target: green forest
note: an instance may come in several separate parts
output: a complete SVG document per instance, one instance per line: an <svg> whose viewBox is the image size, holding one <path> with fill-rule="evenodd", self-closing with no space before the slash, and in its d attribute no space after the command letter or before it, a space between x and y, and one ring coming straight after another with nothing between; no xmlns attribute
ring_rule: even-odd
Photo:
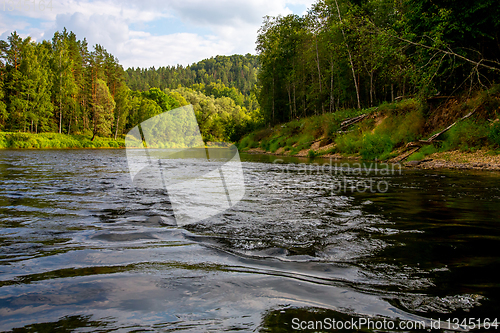
<svg viewBox="0 0 500 333"><path fill-rule="evenodd" d="M495 0L468 1L392 0L361 1L321 0L314 4L306 16L267 17L259 32L257 47L262 68L259 74L259 99L264 116L274 124L308 116L334 112L340 109L370 107L408 97L458 94L467 91L488 88L498 80L500 69L500 7Z"/></svg>
<svg viewBox="0 0 500 333"><path fill-rule="evenodd" d="M127 131L148 118L183 105L193 104L204 140L237 142L244 138L243 148L259 146L260 140L252 145L257 133L288 122L298 122L315 116L323 129L311 128L308 143L323 135L331 142L337 142L338 152L345 152L338 131L343 119L382 110L408 110L420 127L409 130L413 135L393 137L383 144L392 149L436 132L442 124L435 120L429 124L433 107L430 100L455 101L461 105L450 119L454 121L465 114L471 104L467 99L481 100L482 121L498 119L498 95L496 85L500 83L500 7L495 0L468 1L392 0L318 0L303 17L293 15L264 18L256 42L257 55L216 56L185 67L179 65L156 68L123 68L117 59L99 44L90 49L85 38L80 41L72 31L56 32L51 41L36 42L13 33L4 41L0 41L0 144L5 147L51 147L49 139L34 141L32 134L51 133L70 136L83 147L123 145L123 138ZM277 148L298 145L275 132L256 136ZM348 130L358 131L358 146L362 146L365 134L375 128L359 123ZM384 105L405 102L401 107ZM485 97L477 98L479 92L487 92ZM32 144L15 142L31 140ZM403 105L416 106L411 110ZM347 149L354 154L357 149Z"/></svg>
<svg viewBox="0 0 500 333"><path fill-rule="evenodd" d="M116 58L99 44L90 49L86 40L78 40L74 33L65 31L55 33L51 41L33 42L30 37L23 39L15 32L10 35L7 41L0 41L0 141L1 147L28 148L92 147L115 147L124 146L123 135L139 123L163 112L192 103L205 141L236 141L245 133L256 128L262 121L258 102L255 94L258 68L258 57L250 55L218 56L185 68L181 66L144 69L129 68L126 72Z"/></svg>

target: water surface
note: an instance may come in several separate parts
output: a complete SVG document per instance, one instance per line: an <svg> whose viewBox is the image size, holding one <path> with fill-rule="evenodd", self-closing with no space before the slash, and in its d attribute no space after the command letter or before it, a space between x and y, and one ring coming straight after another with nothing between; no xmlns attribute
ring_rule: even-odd
<svg viewBox="0 0 500 333"><path fill-rule="evenodd" d="M286 159L273 164L276 157L242 154L246 188L244 199L228 211L184 228L163 226L156 217L172 218L173 212L163 191L134 188L128 172L125 150L1 150L0 158L0 331L23 328L27 330L128 331L292 331L292 318L304 320L371 318L398 320L421 320L459 318L496 318L500 312L500 227L500 174L491 172L389 170L385 173L359 169L359 165L327 165L320 169L306 161L322 164L327 160ZM385 185L374 191L354 189L360 182ZM348 184L340 190L338 184Z"/></svg>

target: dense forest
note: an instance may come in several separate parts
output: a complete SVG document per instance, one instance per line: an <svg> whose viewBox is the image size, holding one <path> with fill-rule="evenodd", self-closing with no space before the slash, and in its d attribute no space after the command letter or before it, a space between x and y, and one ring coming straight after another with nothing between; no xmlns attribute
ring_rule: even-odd
<svg viewBox="0 0 500 333"><path fill-rule="evenodd" d="M258 101L254 91L257 73L256 56L215 57L184 68L180 66L173 68L124 70L116 58L98 44L90 51L86 39L78 40L75 34L66 30L55 33L51 41L33 42L30 37L23 39L15 32L10 35L7 41L0 41L0 130L11 132L38 133L51 132L89 135L92 141L97 135L106 137L122 135L144 120L182 105L193 104L205 141L235 141L243 134L254 128L260 122Z"/></svg>
<svg viewBox="0 0 500 333"><path fill-rule="evenodd" d="M452 95L489 87L498 80L500 72L500 7L495 0L472 1L390 0L318 0L305 16L266 17L258 35L257 46L261 67L259 74L259 101L266 121L273 124L313 115L336 111L340 109L369 107L412 96Z"/></svg>
<svg viewBox="0 0 500 333"><path fill-rule="evenodd" d="M111 135L111 128L123 128L127 87L124 80L124 72L117 59L98 44L90 52L86 40L77 40L75 33L64 30L62 33L56 32L51 42L45 40L39 43L32 41L30 37L24 39L14 32L8 37L8 41L0 41L0 114L0 129L7 131L70 133L84 131L88 131L93 135Z"/></svg>
<svg viewBox="0 0 500 333"><path fill-rule="evenodd" d="M218 56L203 60L190 66L184 67L180 65L146 69L136 68L130 68L126 70L126 81L128 86L133 90L139 90L144 91L154 87L164 90L166 88L174 89L180 86L189 87L195 84L201 84L208 85L212 83L221 83L230 88L235 88L248 97L253 90L257 82L257 75L259 67L258 57L247 53L247 55Z"/></svg>

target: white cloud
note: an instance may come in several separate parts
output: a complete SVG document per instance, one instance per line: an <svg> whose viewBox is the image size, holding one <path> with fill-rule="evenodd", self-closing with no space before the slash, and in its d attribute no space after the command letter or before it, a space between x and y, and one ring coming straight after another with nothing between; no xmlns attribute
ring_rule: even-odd
<svg viewBox="0 0 500 333"><path fill-rule="evenodd" d="M195 34L185 33L180 33L162 36L149 36L145 38L133 38L124 43L119 53L118 57L121 63L127 65L124 67L149 67L154 66L157 68L161 66L181 64L188 65L203 59L211 57L218 54L228 54L232 52L233 46L229 43L216 38L212 36L202 37Z"/></svg>
<svg viewBox="0 0 500 333"><path fill-rule="evenodd" d="M265 15L273 16L290 14L289 5L302 5L304 9L310 7L314 0L214 0L171 0L167 2L158 0L145 1L129 0L92 1L88 0L52 0L53 10L20 12L11 13L27 18L22 20L17 17L8 17L4 21L5 15L0 13L1 22L0 27L1 38L5 40L10 31L17 30L22 35L30 35L36 39L51 39L55 31L60 31L65 27L76 34L79 39L87 38L89 45L100 44L119 59L124 68L135 66L146 67L182 64L186 65L216 55L255 53L255 42L259 28ZM160 20L174 20L182 22L184 26L191 27L198 33L158 30L151 27ZM38 27L31 23L37 21Z"/></svg>
<svg viewBox="0 0 500 333"><path fill-rule="evenodd" d="M120 50L120 46L130 38L128 24L123 18L111 15L99 14L94 14L87 16L79 12L72 14L59 14L56 18L55 26L46 32L46 37L53 36L55 31L62 31L64 27L69 31L73 31L79 39L87 38L90 45L100 44L111 53L117 56L116 52Z"/></svg>

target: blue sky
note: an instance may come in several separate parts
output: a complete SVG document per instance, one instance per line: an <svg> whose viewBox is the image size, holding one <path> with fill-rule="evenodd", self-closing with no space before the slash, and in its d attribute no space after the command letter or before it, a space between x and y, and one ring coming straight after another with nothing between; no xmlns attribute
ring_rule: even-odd
<svg viewBox="0 0 500 333"><path fill-rule="evenodd" d="M170 0L166 1L152 0L95 1L85 0L50 0L8 1L0 0L0 39L6 40L12 31L17 31L22 37L31 36L34 40L51 39L55 31L60 31L65 27L76 34L79 39L86 37L89 45L101 44L111 53L116 56L124 67L156 67L181 64L186 65L217 55L223 55L255 53L255 42L258 30L265 15L273 16L293 13L303 15L315 0ZM23 4L24 8L15 7Z"/></svg>

